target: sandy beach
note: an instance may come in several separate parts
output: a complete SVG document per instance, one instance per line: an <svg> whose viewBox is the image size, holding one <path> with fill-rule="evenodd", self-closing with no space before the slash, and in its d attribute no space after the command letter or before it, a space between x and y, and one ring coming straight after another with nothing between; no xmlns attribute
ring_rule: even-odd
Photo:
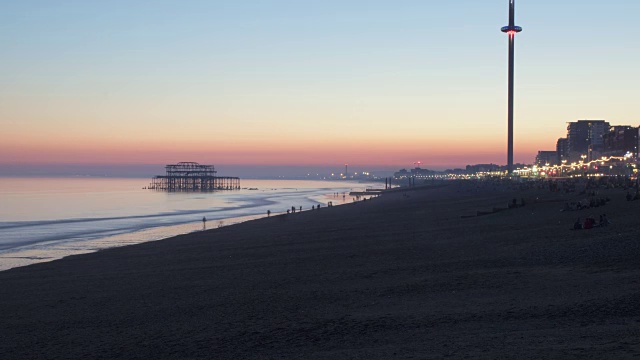
<svg viewBox="0 0 640 360"><path fill-rule="evenodd" d="M624 189L599 189L595 197L611 199L603 207L561 212L566 202L584 200L588 195L473 183L452 182L447 186L393 192L372 200L288 215L281 215L159 241L113 249L0 272L0 359L70 358L233 359L431 359L451 358L504 359L620 359L640 357L640 201L626 201ZM587 230L570 230L576 219L606 214L611 225ZM504 209L513 198L525 200L526 206L490 213L495 208Z"/></svg>

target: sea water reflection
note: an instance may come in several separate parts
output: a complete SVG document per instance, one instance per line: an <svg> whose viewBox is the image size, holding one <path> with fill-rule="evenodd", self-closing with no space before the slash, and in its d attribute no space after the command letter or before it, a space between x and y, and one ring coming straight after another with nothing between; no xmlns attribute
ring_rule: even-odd
<svg viewBox="0 0 640 360"><path fill-rule="evenodd" d="M208 193L167 193L144 189L147 179L61 178L0 178L0 270L61 258L70 255L88 253L107 248L157 240L181 234L202 230L202 218L206 216L208 229L266 216L268 209L274 214L285 212L293 206L308 209L317 204L325 205L329 196L335 192L344 193L353 190L361 190L374 185L347 182L275 180L243 180L243 190ZM351 196L330 199L336 204L352 201Z"/></svg>

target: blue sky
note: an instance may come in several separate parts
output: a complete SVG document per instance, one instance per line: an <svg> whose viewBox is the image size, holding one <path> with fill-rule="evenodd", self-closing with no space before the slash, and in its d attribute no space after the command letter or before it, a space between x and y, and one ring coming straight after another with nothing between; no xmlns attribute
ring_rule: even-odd
<svg viewBox="0 0 640 360"><path fill-rule="evenodd" d="M508 1L186 1L13 1L0 4L0 125L3 129L0 162L128 162L164 163L174 159L159 144L172 144L176 159L199 157L196 161L235 164L261 163L298 164L303 157L291 159L281 145L321 147L327 143L336 154L304 153L319 164L350 162L405 166L416 159L437 168L475 162L503 162L506 132L506 79L507 37L499 29L508 22ZM639 1L577 1L517 0L516 23L525 29L516 39L516 161L532 161L536 151L552 149L557 138L565 133L566 122L586 118L607 120L615 124L640 125L637 85L640 81L638 35ZM209 142L226 145L234 154L214 154ZM375 153L379 146L398 150L393 154ZM452 155L446 153L452 148L460 150ZM33 155L52 154L46 159ZM71 156L83 151L84 157Z"/></svg>

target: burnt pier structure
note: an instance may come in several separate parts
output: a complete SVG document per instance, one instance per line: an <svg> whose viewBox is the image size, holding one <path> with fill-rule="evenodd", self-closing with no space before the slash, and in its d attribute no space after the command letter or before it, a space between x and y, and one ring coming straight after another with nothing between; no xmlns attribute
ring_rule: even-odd
<svg viewBox="0 0 640 360"><path fill-rule="evenodd" d="M216 175L217 171L213 165L202 165L195 162L179 162L178 164L168 165L165 166L166 174L154 177L148 188L154 190L171 191L189 191L193 192L202 191L231 190L236 190L240 189L240 178L236 177L224 177Z"/></svg>

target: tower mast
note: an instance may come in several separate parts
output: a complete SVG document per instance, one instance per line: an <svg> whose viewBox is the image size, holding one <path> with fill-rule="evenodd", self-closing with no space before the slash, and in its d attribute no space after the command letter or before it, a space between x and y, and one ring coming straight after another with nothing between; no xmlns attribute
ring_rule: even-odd
<svg viewBox="0 0 640 360"><path fill-rule="evenodd" d="M513 171L513 118L514 82L514 50L515 34L521 32L522 28L515 25L515 0L509 0L509 25L501 28L501 31L508 34L509 48L508 86L508 133L507 156L507 165L508 175L511 175Z"/></svg>

